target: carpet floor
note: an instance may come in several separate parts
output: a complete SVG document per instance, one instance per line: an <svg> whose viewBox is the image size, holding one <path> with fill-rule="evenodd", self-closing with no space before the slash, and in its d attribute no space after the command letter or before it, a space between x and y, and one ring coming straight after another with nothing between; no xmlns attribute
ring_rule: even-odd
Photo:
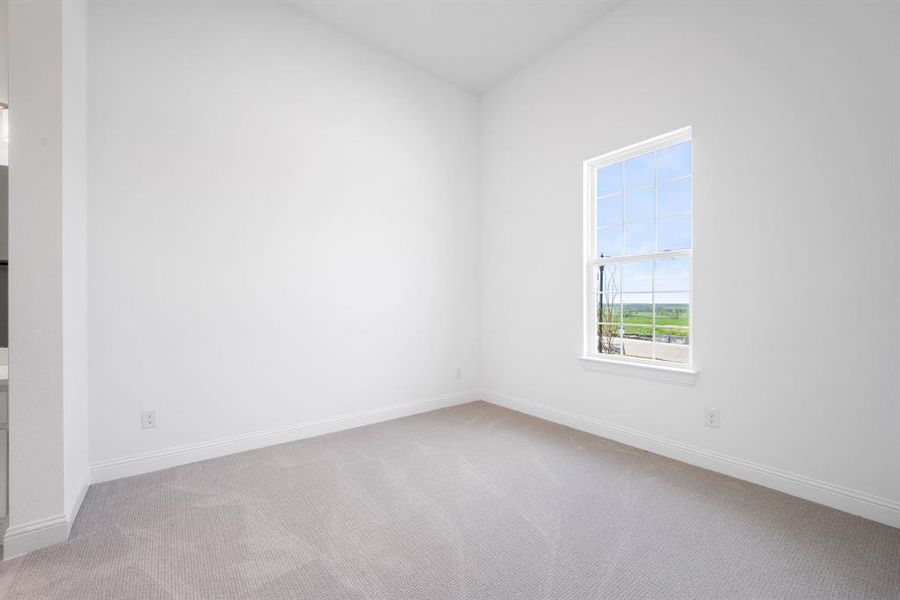
<svg viewBox="0 0 900 600"><path fill-rule="evenodd" d="M384 423L91 486L68 542L38 551L3 567L9 599L425 599L755 599L900 599L900 530L481 402Z"/></svg>

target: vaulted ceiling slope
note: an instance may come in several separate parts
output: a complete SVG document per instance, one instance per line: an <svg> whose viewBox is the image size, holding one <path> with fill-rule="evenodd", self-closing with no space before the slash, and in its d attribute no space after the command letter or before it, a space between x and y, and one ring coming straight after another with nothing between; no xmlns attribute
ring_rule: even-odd
<svg viewBox="0 0 900 600"><path fill-rule="evenodd" d="M613 9L622 0L286 0L306 14L476 93L484 92L550 49Z"/></svg>

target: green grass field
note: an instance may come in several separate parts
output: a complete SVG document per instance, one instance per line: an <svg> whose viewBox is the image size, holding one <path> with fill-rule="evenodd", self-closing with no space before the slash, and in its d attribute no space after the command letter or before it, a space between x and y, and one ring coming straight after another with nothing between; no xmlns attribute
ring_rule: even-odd
<svg viewBox="0 0 900 600"><path fill-rule="evenodd" d="M656 313L657 336L669 336L675 338L688 338L689 312L686 304L661 304L656 306ZM624 335L652 339L653 307L649 304L625 304L623 310Z"/></svg>

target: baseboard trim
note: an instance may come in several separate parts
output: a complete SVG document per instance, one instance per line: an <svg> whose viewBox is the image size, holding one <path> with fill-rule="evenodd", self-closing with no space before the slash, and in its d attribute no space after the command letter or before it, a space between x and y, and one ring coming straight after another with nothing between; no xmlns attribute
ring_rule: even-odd
<svg viewBox="0 0 900 600"><path fill-rule="evenodd" d="M70 503L66 511L66 530L67 538L78 515L90 485L90 471L88 470L85 474L82 485L76 495Z"/></svg>
<svg viewBox="0 0 900 600"><path fill-rule="evenodd" d="M33 521L8 528L3 538L3 560L15 558L41 548L63 542L68 539L68 533L67 518L65 514L61 514L42 519Z"/></svg>
<svg viewBox="0 0 900 600"><path fill-rule="evenodd" d="M876 496L712 451L647 433L576 414L543 404L492 391L486 391L481 394L484 401L606 438L677 460L747 481L888 525L900 528L900 502Z"/></svg>
<svg viewBox="0 0 900 600"><path fill-rule="evenodd" d="M103 461L92 464L90 468L91 483L98 483L219 457L245 451L317 436L474 401L480 398L479 391L469 390L403 403L244 434Z"/></svg>
<svg viewBox="0 0 900 600"><path fill-rule="evenodd" d="M68 506L65 514L48 517L8 528L3 535L3 553L2 560L13 559L38 549L66 541L83 502L89 486L88 474L86 473L83 485Z"/></svg>

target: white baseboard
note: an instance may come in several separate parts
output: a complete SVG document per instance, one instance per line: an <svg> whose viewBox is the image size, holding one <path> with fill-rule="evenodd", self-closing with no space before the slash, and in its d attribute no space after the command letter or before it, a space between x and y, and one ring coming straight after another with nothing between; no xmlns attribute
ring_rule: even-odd
<svg viewBox="0 0 900 600"><path fill-rule="evenodd" d="M15 558L41 548L66 541L68 537L68 523L65 513L7 528L3 539L3 560Z"/></svg>
<svg viewBox="0 0 900 600"><path fill-rule="evenodd" d="M33 521L20 525L9 527L3 535L3 560L15 558L41 548L63 542L68 539L71 529L83 502L89 486L88 474L86 472L83 484L70 502L65 514L57 515Z"/></svg>
<svg viewBox="0 0 900 600"><path fill-rule="evenodd" d="M90 472L89 470L84 474L83 483L73 499L70 502L66 510L66 528L67 538L71 530L73 525L82 505L90 484Z"/></svg>
<svg viewBox="0 0 900 600"><path fill-rule="evenodd" d="M317 436L474 401L480 398L478 391L462 391L406 403L398 404L281 427L176 447L94 463L90 466L92 484L145 473L268 446Z"/></svg>
<svg viewBox="0 0 900 600"><path fill-rule="evenodd" d="M539 403L521 399L493 391L484 391L481 398L485 401L546 420L577 429L677 460L747 481L875 521L900 528L900 502L872 495L701 448L576 414Z"/></svg>

